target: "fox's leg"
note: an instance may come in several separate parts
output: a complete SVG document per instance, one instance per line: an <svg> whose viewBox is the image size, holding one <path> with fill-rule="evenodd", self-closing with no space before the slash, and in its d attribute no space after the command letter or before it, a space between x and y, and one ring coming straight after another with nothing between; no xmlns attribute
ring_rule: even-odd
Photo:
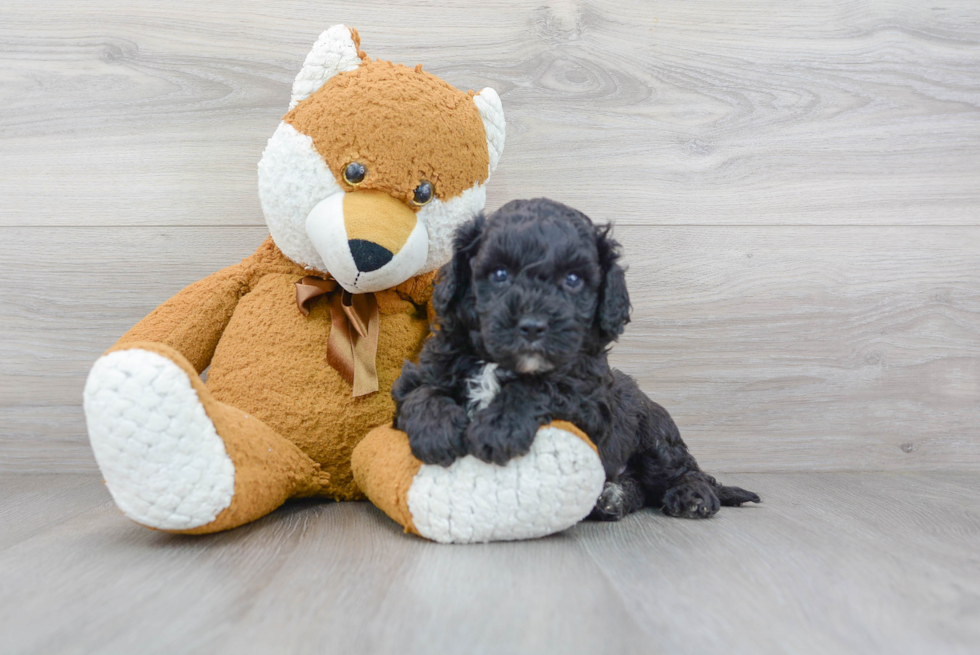
<svg viewBox="0 0 980 655"><path fill-rule="evenodd" d="M240 526L272 511L290 497L318 494L328 482L327 474L297 446L254 417L214 399L188 361L174 349L155 342L130 342L115 347L95 363L87 380L83 403L93 450L115 504L131 519L150 528L183 533L209 533Z"/></svg>
<svg viewBox="0 0 980 655"><path fill-rule="evenodd" d="M353 474L359 487L372 502L408 531L432 540L447 543L473 543L542 537L568 528L588 515L602 489L605 473L596 448L586 434L570 423L555 421L538 429L529 452L509 461L503 466L484 462L471 455L456 460L446 467L435 464L424 464L413 455L408 435L388 425L375 428L355 448L352 459Z"/></svg>

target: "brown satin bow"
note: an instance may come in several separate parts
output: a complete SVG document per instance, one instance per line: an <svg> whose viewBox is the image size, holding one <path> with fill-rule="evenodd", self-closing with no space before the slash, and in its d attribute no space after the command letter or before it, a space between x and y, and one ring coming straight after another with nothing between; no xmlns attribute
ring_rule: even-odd
<svg viewBox="0 0 980 655"><path fill-rule="evenodd" d="M327 361L353 387L353 396L357 397L378 391L379 387L376 365L379 325L379 313L377 301L373 293L359 294L354 295L341 288L335 280L311 276L307 276L296 282L296 303L301 312L307 316L316 299L324 295L328 296L331 319L331 324L327 350Z"/></svg>

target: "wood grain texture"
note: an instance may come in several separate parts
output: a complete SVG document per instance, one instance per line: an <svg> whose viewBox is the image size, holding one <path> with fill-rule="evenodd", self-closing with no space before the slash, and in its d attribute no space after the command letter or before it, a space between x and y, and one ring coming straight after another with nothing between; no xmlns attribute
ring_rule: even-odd
<svg viewBox="0 0 980 655"><path fill-rule="evenodd" d="M8 474L0 477L0 525L4 526L0 534L0 551L46 530L55 529L62 523L102 505L113 503L107 490L95 476L52 474Z"/></svg>
<svg viewBox="0 0 980 655"><path fill-rule="evenodd" d="M948 2L824 0L792 6L772 0L633 3L563 0L542 4L503 0L428 3L248 2L68 2L7 0L0 9L0 279L0 471L94 471L79 404L85 374L95 358L131 325L183 286L249 254L265 235L256 189L255 163L287 104L291 80L320 29L340 21L359 28L368 54L425 67L462 88L496 87L508 117L507 151L488 188L490 209L514 197L549 195L618 225L631 267L634 320L613 358L674 414L697 457L714 471L980 468L980 12L973 0Z"/></svg>
<svg viewBox="0 0 980 655"><path fill-rule="evenodd" d="M538 653L843 653L971 653L980 639L980 574L975 546L980 533L976 474L924 473L856 474L741 474L726 480L762 492L764 505L725 510L709 521L680 521L647 509L617 524L584 523L551 538L510 544L443 546L409 536L368 503L293 503L254 524L222 534L199 537L173 536L137 527L119 514L94 476L30 476L33 493L0 496L0 517L15 516L26 525L20 536L0 544L0 628L6 652L207 653ZM77 513L57 522L48 521L48 499L86 495ZM15 488L27 476L11 476Z"/></svg>
<svg viewBox="0 0 980 655"><path fill-rule="evenodd" d="M501 94L508 119L507 151L489 190L491 207L513 197L549 195L593 213L612 210L629 224L976 224L980 187L980 7L972 0L943 2L826 0L790 5L775 0L635 3L557 0L544 5L513 0L426 3L252 2L88 2L7 0L0 12L0 192L4 200L2 225L261 225L255 189L255 163L288 103L290 82L320 29L340 21L359 28L368 55L426 67L464 89L493 85Z"/></svg>
<svg viewBox="0 0 980 655"><path fill-rule="evenodd" d="M980 231L975 228L869 227L702 228L665 227L620 229L630 267L628 278L635 302L634 319L612 354L612 362L637 378L645 391L672 412L689 444L705 462L723 470L902 469L973 468L980 464L980 247Z"/></svg>
<svg viewBox="0 0 980 655"><path fill-rule="evenodd" d="M612 362L637 378L645 391L671 411L692 449L706 468L716 471L812 470L980 469L980 250L962 247L980 241L980 228L880 227L620 227L615 233L624 244L634 305L633 321L613 351ZM264 239L264 229L251 227L131 228L67 228L44 234L44 256L37 257L39 229L0 227L0 239L11 245L0 253L0 263L11 278L0 298L0 414L6 433L0 441L0 470L94 470L79 404L85 376L93 361L135 322L183 286L247 255ZM47 273L71 257L75 262L61 271L69 286L53 294Z"/></svg>
<svg viewBox="0 0 980 655"><path fill-rule="evenodd" d="M244 227L228 228L62 228L54 232L28 228L0 228L0 239L9 239L10 248L0 258L3 279L0 288L0 448L0 471L94 471L96 464L89 446L81 405L82 390L91 364L135 323L183 287L251 254L268 235L266 228Z"/></svg>

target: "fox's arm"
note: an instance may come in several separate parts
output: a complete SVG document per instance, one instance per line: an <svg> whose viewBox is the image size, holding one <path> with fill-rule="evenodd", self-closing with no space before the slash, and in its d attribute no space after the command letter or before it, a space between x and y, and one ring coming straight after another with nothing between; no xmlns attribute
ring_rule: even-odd
<svg viewBox="0 0 980 655"><path fill-rule="evenodd" d="M395 287L395 292L401 297L410 301L418 307L425 307L429 323L432 324L435 320L435 313L432 301L432 297L434 281L436 277L436 271L419 275L408 280Z"/></svg>
<svg viewBox="0 0 980 655"><path fill-rule="evenodd" d="M226 268L186 287L154 310L121 337L115 346L133 342L152 342L166 345L180 352L200 374L208 366L219 340L248 284L248 276L243 266L244 262Z"/></svg>
<svg viewBox="0 0 980 655"><path fill-rule="evenodd" d="M133 342L153 342L163 344L177 350L201 373L209 365L218 342L229 322L239 301L250 289L255 280L265 272L275 269L303 271L284 258L269 238L249 257L188 286L158 307L128 331L114 347Z"/></svg>

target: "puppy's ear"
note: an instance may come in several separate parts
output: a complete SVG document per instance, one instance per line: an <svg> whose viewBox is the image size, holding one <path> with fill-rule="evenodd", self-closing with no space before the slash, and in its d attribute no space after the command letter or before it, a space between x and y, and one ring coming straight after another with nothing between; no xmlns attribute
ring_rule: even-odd
<svg viewBox="0 0 980 655"><path fill-rule="evenodd" d="M629 321L631 306L625 280L625 269L618 263L620 244L609 236L611 225L596 227L596 243L603 276L600 288L595 320L596 327L602 342L608 343L617 339Z"/></svg>
<svg viewBox="0 0 980 655"><path fill-rule="evenodd" d="M453 259L439 270L436 287L433 293L433 303L440 325L445 329L452 330L461 318L464 323L468 320L464 305L470 294L472 275L470 261L479 249L485 222L483 214L479 214L458 228L454 238Z"/></svg>

